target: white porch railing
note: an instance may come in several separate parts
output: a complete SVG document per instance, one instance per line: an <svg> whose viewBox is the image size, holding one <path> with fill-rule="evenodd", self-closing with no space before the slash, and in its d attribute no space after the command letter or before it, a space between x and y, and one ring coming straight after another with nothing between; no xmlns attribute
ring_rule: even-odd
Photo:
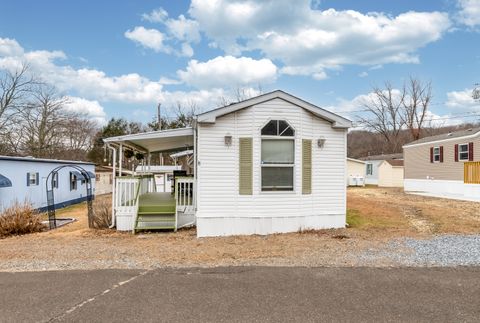
<svg viewBox="0 0 480 323"><path fill-rule="evenodd" d="M138 200L140 195L150 192L154 192L156 189L153 176L139 176L135 177L117 177L116 180L115 191L114 210L117 221L117 229L124 231L128 231L133 230L134 225L138 211Z"/></svg>
<svg viewBox="0 0 480 323"><path fill-rule="evenodd" d="M176 211L176 218L177 228L179 228L195 224L195 196L194 192L195 184L195 178L191 177L175 177L175 189Z"/></svg>

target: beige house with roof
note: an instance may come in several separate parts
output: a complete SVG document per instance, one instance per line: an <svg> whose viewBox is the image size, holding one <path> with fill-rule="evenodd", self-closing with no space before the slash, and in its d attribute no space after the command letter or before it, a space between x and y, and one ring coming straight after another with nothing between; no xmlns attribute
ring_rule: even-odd
<svg viewBox="0 0 480 323"><path fill-rule="evenodd" d="M480 200L480 128L475 128L441 135L423 138L404 146L405 174L405 191L425 193L431 195L446 197L472 199L476 199Z"/></svg>

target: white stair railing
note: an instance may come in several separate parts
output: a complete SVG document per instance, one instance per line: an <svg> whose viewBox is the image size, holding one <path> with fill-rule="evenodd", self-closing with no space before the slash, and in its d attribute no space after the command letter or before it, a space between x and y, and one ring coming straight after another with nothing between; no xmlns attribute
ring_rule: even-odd
<svg viewBox="0 0 480 323"><path fill-rule="evenodd" d="M124 231L134 230L136 220L138 213L138 203L140 195L155 191L154 176L136 176L134 177L117 177L115 187L116 191L114 205L115 216L117 217L117 229Z"/></svg>
<svg viewBox="0 0 480 323"><path fill-rule="evenodd" d="M179 227L190 225L195 223L195 214L194 187L195 179L192 177L175 177L175 189L176 211L175 228L181 228ZM182 216L182 221L179 221L179 212Z"/></svg>

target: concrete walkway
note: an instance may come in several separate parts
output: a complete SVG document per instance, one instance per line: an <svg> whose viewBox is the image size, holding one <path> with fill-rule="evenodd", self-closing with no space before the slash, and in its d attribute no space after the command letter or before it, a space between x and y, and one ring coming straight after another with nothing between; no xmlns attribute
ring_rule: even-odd
<svg viewBox="0 0 480 323"><path fill-rule="evenodd" d="M140 271L136 270L72 271L20 273L0 273L0 320L6 322L54 322L58 321L79 322L125 322L129 321L156 322L324 322L336 321L347 322L391 321L418 322L476 322L480 316L480 267L442 268L396 268L384 269L362 268L290 268L268 267L230 267L213 269L180 269Z"/></svg>

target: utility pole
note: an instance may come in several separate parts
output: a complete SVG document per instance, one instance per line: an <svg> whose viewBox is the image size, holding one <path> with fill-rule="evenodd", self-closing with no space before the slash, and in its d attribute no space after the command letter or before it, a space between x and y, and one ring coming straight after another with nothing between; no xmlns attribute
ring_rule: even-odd
<svg viewBox="0 0 480 323"><path fill-rule="evenodd" d="M475 100L480 100L480 84L478 83L476 83L474 88L472 92L472 98Z"/></svg>

